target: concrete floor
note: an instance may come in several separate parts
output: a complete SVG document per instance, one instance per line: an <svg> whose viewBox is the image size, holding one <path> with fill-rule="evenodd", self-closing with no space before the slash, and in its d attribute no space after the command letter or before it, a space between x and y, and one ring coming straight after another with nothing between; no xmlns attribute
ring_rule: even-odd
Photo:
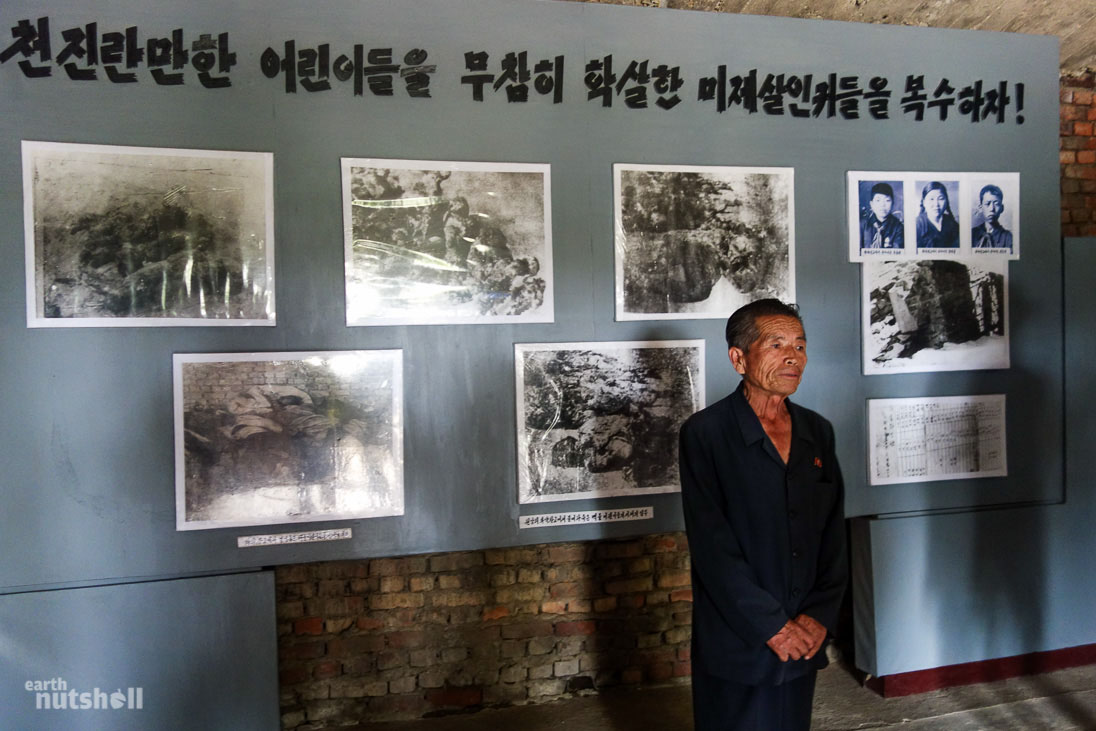
<svg viewBox="0 0 1096 731"><path fill-rule="evenodd" d="M1059 731L1096 729L1096 665L903 697L886 699L861 686L852 672L838 663L820 672L815 701L812 731L859 731L900 728L904 731ZM468 731L488 729L495 731L641 731L660 729L687 730L692 728L690 689L686 684L639 690L615 689L598 694L544 704L485 710L472 714L447 716L413 721L369 723L355 728L359 731Z"/></svg>

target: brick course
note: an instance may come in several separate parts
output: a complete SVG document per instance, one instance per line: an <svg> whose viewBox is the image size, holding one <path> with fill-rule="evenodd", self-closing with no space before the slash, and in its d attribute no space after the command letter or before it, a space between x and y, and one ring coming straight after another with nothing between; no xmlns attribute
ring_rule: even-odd
<svg viewBox="0 0 1096 731"><path fill-rule="evenodd" d="M1096 166L1096 136L1093 131L1096 118L1096 75L1090 73L1082 76L1062 77L1060 91L1060 153L1061 175L1061 213L1062 235L1066 237L1096 235Z"/></svg>
<svg viewBox="0 0 1096 731"><path fill-rule="evenodd" d="M276 568L276 579L283 728L301 731L489 706L543 701L620 684L681 682L688 676L692 594L687 590L689 565L685 537L677 533L614 541L550 544L529 547L288 566Z"/></svg>

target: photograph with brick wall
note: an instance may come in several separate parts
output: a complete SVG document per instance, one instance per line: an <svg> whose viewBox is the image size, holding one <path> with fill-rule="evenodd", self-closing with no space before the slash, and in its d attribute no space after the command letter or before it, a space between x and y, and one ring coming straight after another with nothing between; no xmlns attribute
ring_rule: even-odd
<svg viewBox="0 0 1096 731"><path fill-rule="evenodd" d="M403 511L402 446L402 356L399 350L264 354L176 354L176 437L178 528L185 529L271 524L326 519L400 515Z"/></svg>
<svg viewBox="0 0 1096 731"><path fill-rule="evenodd" d="M522 547L280 567L276 575L283 727L302 731L376 720L419 717L425 714L546 701L614 686L679 682L690 674L691 607L689 555L683 533L669 533L631 539L536 545Z"/></svg>

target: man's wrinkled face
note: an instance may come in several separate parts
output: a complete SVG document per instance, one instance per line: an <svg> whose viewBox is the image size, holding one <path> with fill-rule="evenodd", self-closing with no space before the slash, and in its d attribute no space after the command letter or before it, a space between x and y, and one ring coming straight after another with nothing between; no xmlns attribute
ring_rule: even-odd
<svg viewBox="0 0 1096 731"><path fill-rule="evenodd" d="M992 226L996 225L1004 209L1002 198L991 192L988 191L982 195L981 206L981 212L986 223Z"/></svg>
<svg viewBox="0 0 1096 731"><path fill-rule="evenodd" d="M870 207L876 219L881 222L885 220L892 210L893 202L890 196L881 193L877 193L870 199Z"/></svg>
<svg viewBox="0 0 1096 731"><path fill-rule="evenodd" d="M746 352L733 347L729 350L730 359L736 371L742 375L751 394L787 397L796 391L801 380L807 361L805 333L799 320L790 316L776 315L758 317L756 323L760 334Z"/></svg>

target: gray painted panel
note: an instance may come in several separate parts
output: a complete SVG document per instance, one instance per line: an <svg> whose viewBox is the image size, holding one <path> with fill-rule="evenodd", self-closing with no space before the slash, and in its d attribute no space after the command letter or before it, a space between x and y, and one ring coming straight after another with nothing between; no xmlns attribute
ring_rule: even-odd
<svg viewBox="0 0 1096 731"><path fill-rule="evenodd" d="M127 729L269 729L279 727L273 571L72 589L0 596L0 720L6 728ZM27 683L50 682L47 698L27 689Z"/></svg>
<svg viewBox="0 0 1096 731"><path fill-rule="evenodd" d="M857 665L863 669L884 675L1096 643L1096 578L1091 559L1096 543L1091 526L1096 522L1096 490L1088 463L1096 437L1096 373L1090 365L1096 358L1096 305L1092 297L1092 274L1096 269L1096 238L1066 240L1064 257L1066 432L1066 495L1061 505L869 521L870 537L855 531L860 553L869 553L874 584L868 597L854 595L860 609L866 610L874 598L875 646L858 646ZM1034 446L1023 453L1038 461L1040 452ZM1041 422L1016 436L1024 437L1043 427Z"/></svg>
<svg viewBox="0 0 1096 731"><path fill-rule="evenodd" d="M518 531L512 351L514 342L706 338L709 402L734 388L718 321L613 322L612 169L613 162L795 166L798 289L811 339L811 365L798 399L834 421L848 486L848 513L857 515L1060 498L1061 471L1057 119L1057 42L1052 38L542 2L328 2L321 13L296 3L240 3L230 6L185 2L155 8L137 0L71 6L61 3L4 3L0 27L49 14L55 31L97 20L103 29L138 25L146 35L183 27L188 34L228 31L239 60L230 90L202 90L191 77L184 88L72 82L58 68L53 79L29 81L10 63L0 67L9 101L21 112L0 118L0 249L8 262L22 262L20 139L272 151L275 156L278 323L276 328L26 330L21 266L0 270L0 396L10 426L0 450L6 508L0 539L0 588L355 557L619 536L683 527L675 494L538 506L537 511L654 505L654 521ZM171 353L403 347L405 353L406 516L351 522L353 541L238 551L233 530L173 532ZM547 325L351 328L343 326L339 156L551 162L557 322ZM843 176L848 169L1019 170L1022 177L1023 259L1012 264L1012 370L860 377L858 266L846 261ZM915 122L898 112L901 89L892 87L892 120L791 119L727 112L696 102L696 78L722 63L735 72L884 75L898 88L907 74L1026 83L1025 123ZM865 483L865 399L872 397L1003 392L1009 392L1009 478L870 488ZM289 95L258 71L262 49L289 39L346 50L353 44L427 47L438 66L430 99L354 97L344 85L325 93ZM502 93L477 104L459 81L465 51L484 49L496 59L509 50L528 50L531 59L562 54L567 58L566 102L507 104ZM669 112L589 104L581 80L584 61L610 52L620 65L633 58L682 66L684 103ZM1040 424L1025 434L1016 424Z"/></svg>

